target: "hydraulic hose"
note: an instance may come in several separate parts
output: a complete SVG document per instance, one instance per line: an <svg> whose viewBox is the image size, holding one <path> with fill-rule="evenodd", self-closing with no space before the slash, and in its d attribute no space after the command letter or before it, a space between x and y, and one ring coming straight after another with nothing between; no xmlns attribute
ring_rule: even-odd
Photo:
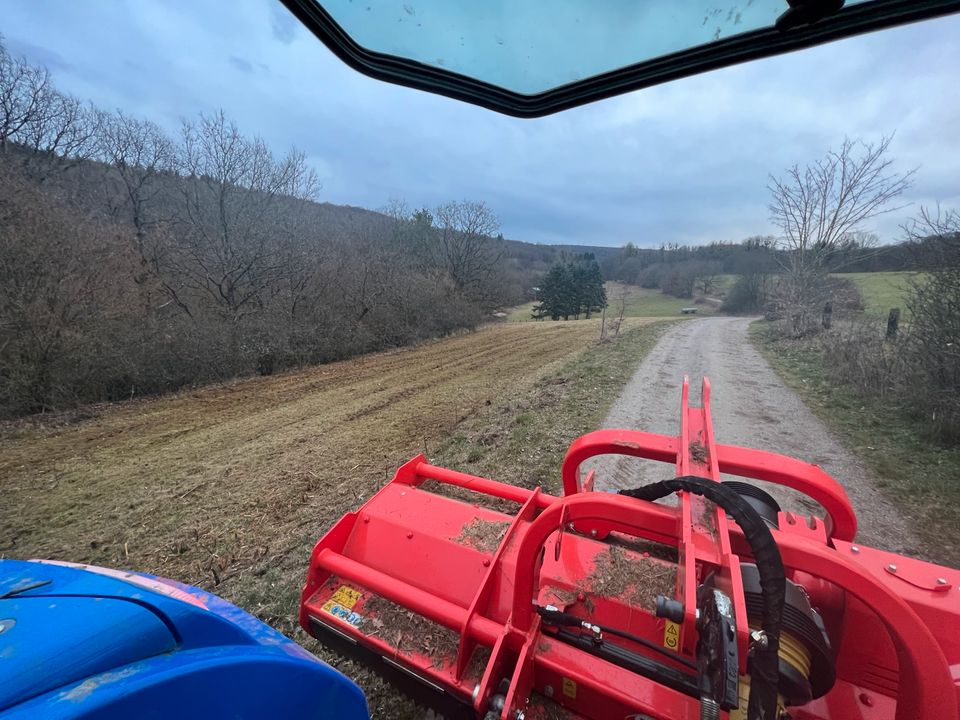
<svg viewBox="0 0 960 720"><path fill-rule="evenodd" d="M756 510L737 492L714 481L694 476L682 476L631 490L621 490L619 494L647 501L655 501L679 491L685 491L702 496L718 505L738 523L753 553L759 577L763 602L763 609L761 626L766 638L764 643L755 644L750 664L751 685L747 715L748 720L776 720L778 712L779 642L786 588L785 574L781 556L770 529Z"/></svg>
<svg viewBox="0 0 960 720"><path fill-rule="evenodd" d="M696 664L684 657L646 639L613 627L594 623L575 615L546 607L536 606L537 612L546 623L553 625L572 627L584 627L595 628L601 632L620 637L631 641L687 667L693 670L697 669Z"/></svg>

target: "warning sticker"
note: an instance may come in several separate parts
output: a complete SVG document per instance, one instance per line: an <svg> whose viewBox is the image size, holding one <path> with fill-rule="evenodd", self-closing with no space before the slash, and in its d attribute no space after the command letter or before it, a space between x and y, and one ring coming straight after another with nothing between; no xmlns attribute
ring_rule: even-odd
<svg viewBox="0 0 960 720"><path fill-rule="evenodd" d="M336 617L349 623L355 627L359 626L363 618L358 613L353 612L353 608L359 600L362 594L360 591L345 585L343 585L338 588L327 602L322 606L322 610Z"/></svg>
<svg viewBox="0 0 960 720"><path fill-rule="evenodd" d="M346 585L342 585L338 589L332 596L331 600L350 609L353 608L360 598L362 593L360 591Z"/></svg>
<svg viewBox="0 0 960 720"><path fill-rule="evenodd" d="M663 646L671 650L676 650L679 645L680 626L673 621L667 620L665 624L664 633Z"/></svg>
<svg viewBox="0 0 960 720"><path fill-rule="evenodd" d="M572 679L564 677L562 680L562 691L565 696L575 700L577 696L577 683Z"/></svg>

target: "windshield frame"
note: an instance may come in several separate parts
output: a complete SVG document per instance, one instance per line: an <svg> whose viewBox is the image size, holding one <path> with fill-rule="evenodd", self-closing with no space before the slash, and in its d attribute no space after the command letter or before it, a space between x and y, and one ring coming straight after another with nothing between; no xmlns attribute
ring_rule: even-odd
<svg viewBox="0 0 960 720"><path fill-rule="evenodd" d="M960 12L960 0L874 0L845 7L835 14L813 24L782 31L772 27L743 33L707 44L648 60L530 95L520 93L448 70L405 58L369 50L355 41L316 0L281 0L291 13L341 60L354 69L372 78L448 97L519 118L536 118L633 91L756 59L782 54L851 36Z"/></svg>

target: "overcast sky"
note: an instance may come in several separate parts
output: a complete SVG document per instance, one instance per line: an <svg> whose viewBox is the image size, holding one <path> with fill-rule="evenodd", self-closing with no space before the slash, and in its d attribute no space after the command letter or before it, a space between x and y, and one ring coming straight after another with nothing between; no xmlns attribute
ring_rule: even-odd
<svg viewBox="0 0 960 720"><path fill-rule="evenodd" d="M181 118L221 108L248 134L261 134L278 153L293 144L305 151L323 181L322 200L379 209L391 198L404 198L411 206L429 206L455 199L483 199L498 213L507 237L534 242L605 245L720 242L773 232L766 208L767 174L821 155L848 135L872 140L896 131L893 152L899 169L919 168L916 184L905 200L913 206L874 221L867 227L888 240L897 239L899 223L921 203L960 207L960 16L931 21L698 76L537 120L517 120L440 97L370 80L344 66L277 4L268 0L117 0L93 2L58 0L1 0L0 30L10 50L51 68L59 87L106 108L117 108L148 118L176 133Z"/></svg>

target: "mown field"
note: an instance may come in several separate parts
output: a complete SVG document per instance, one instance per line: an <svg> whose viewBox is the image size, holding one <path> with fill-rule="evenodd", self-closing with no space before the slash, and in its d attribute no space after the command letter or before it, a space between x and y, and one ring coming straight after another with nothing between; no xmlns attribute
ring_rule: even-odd
<svg viewBox="0 0 960 720"><path fill-rule="evenodd" d="M649 318L681 317L680 312L681 308L693 306L698 307L698 314L713 314L716 309L708 304L695 304L693 300L676 298L665 294L657 289L649 289L613 282L605 283L609 306L607 310L607 319L619 316L621 297L625 302L624 317ZM506 319L511 322L522 322L533 321L532 312L535 302L531 302L513 309Z"/></svg>
<svg viewBox="0 0 960 720"><path fill-rule="evenodd" d="M460 469L485 471L512 482L553 484L563 452L572 438L596 426L664 325L650 320L630 319L618 341L598 344L599 320L562 323L503 324L410 349L374 355L279 376L244 380L162 398L93 408L67 418L46 418L4 426L0 444L0 478L5 496L0 512L0 552L5 557L47 557L148 571L200 585L236 603L300 641L359 681L367 693L374 716L416 717L414 708L359 667L326 653L297 629L294 615L312 544L345 512L356 507L392 476L394 468L419 452Z"/></svg>
<svg viewBox="0 0 960 720"><path fill-rule="evenodd" d="M299 544L301 530L314 537L381 482L397 465L440 441L486 404L520 392L556 366L584 351L597 338L596 324L583 322L529 326L498 326L408 350L375 355L275 377L251 379L154 400L113 405L76 424L49 428L24 426L0 442L0 468L5 494L0 548L6 555L50 557L145 569L194 583L233 586L229 582L266 558L283 555Z"/></svg>

